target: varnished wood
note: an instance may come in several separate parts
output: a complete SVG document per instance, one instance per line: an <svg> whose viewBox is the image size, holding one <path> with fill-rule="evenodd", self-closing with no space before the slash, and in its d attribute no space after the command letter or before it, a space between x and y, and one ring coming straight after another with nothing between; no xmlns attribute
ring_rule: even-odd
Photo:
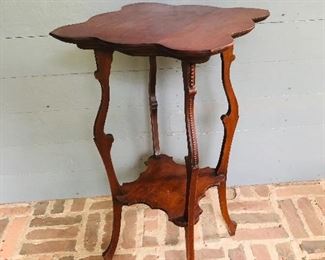
<svg viewBox="0 0 325 260"><path fill-rule="evenodd" d="M226 181L222 181L218 187L218 192L220 209L224 220L227 226L227 229L230 236L236 235L235 234L237 226L237 223L232 220L231 219L229 215L227 203L226 194ZM225 175L221 175L219 176L223 176Z"/></svg>
<svg viewBox="0 0 325 260"><path fill-rule="evenodd" d="M218 162L217 169L217 174L222 174L226 175L228 166L230 151L233 138L239 117L239 113L238 104L231 82L230 77L230 68L231 64L235 58L233 51L233 47L230 47L221 54L222 64L222 80L224 88L228 103L228 110L226 114L221 117L222 122L224 126L224 137L221 150L221 154Z"/></svg>
<svg viewBox="0 0 325 260"><path fill-rule="evenodd" d="M234 92L232 86L230 78L230 68L231 64L235 58L233 51L233 47L228 48L228 49L221 53L222 65L222 80L225 92L228 102L228 110L226 114L221 117L224 127L224 136L220 155L218 164L216 168L216 172L218 176L225 176L225 181L227 178L227 172L231 147L235 131L239 117L238 106L237 100ZM236 228L236 223L231 220L228 211L227 207L226 192L226 185L224 181L218 188L219 200L221 212L224 219L227 225L229 234L234 236Z"/></svg>
<svg viewBox="0 0 325 260"><path fill-rule="evenodd" d="M111 153L111 148L114 141L113 135L109 134L105 134L104 129L106 119L109 106L110 96L110 91L109 80L113 56L113 52L109 51L105 51L95 50L95 57L97 66L97 70L95 74L96 79L100 82L102 93L101 100L94 126L94 140L104 163L107 174L109 181L112 194L114 196L119 193L120 189L120 185L118 181L114 170L110 153Z"/></svg>
<svg viewBox="0 0 325 260"><path fill-rule="evenodd" d="M139 203L143 203L155 209L161 209L166 213L170 221L179 226L184 227L187 225L187 220L184 215L186 200L186 195L185 197L187 186L187 171L185 165L175 163L171 157L163 154L156 157L152 156L147 162L147 167L145 171L141 173L138 179L132 182L123 184L121 188L121 194L116 197L119 202L124 205L131 205ZM210 188L217 185L224 180L224 176L216 176L215 169L207 167L205 168L201 168L199 172L196 192L198 201L205 196L205 192ZM201 208L196 204L193 215L194 223L197 223L202 212Z"/></svg>
<svg viewBox="0 0 325 260"><path fill-rule="evenodd" d="M194 260L194 226L198 221L202 210L198 204L200 199L204 197L207 190L213 186L218 186L219 201L222 215L226 223L230 235L235 234L236 224L230 218L227 207L226 194L226 182L230 151L233 138L238 119L238 104L230 80L230 67L234 58L233 51L233 39L249 32L254 28L254 23L266 19L270 13L266 10L249 8L221 8L205 6L176 6L152 3L141 3L125 6L119 11L98 15L83 23L61 27L49 33L54 37L65 42L73 43L83 49L94 49L97 67L95 76L101 84L102 96L94 127L94 139L106 169L113 199L113 225L112 238L110 244L103 254L104 260L111 260L117 247L121 222L121 213L123 205L130 205L140 203L146 204L152 208L164 210L171 221L177 225L185 228L187 260ZM149 158L146 168L135 181L120 185L114 170L110 152L114 141L113 136L104 132L104 127L110 100L110 92L109 81L112 59L114 50L131 55L149 56L150 65L148 93L153 147L153 155ZM199 168L199 162L198 143L195 129L194 108L194 99L197 92L195 84L195 70L196 64L207 61L211 56L221 52L222 64L222 79L229 106L226 114L221 117L224 127L224 137L217 168ZM175 57L182 61L182 66L184 85L184 110L188 153L185 159L185 164L175 163L171 157L160 153L157 110L158 106L156 91L157 56Z"/></svg>
<svg viewBox="0 0 325 260"><path fill-rule="evenodd" d="M121 219L122 207L123 205L114 198L113 199L113 222L111 239L110 243L107 249L103 252L103 256L104 260L112 260L113 257L118 243L120 232L121 223Z"/></svg>
<svg viewBox="0 0 325 260"><path fill-rule="evenodd" d="M156 78L157 68L156 57L152 56L149 59L150 63L149 80L149 89L148 94L149 94L150 116L152 132L152 138L154 155L157 156L160 154L159 138L158 123L157 113L158 108L158 104L156 96Z"/></svg>
<svg viewBox="0 0 325 260"><path fill-rule="evenodd" d="M107 13L95 16L83 23L65 26L57 29L50 33L52 36L63 41L76 44L81 48L89 49L104 48L119 51L130 55L153 56L164 56L173 57L198 63L208 60L210 56L221 52L233 44L233 38L239 37L251 31L254 27L254 23L263 20L269 16L269 12L266 10L249 8L221 8L208 6L190 5L181 5L177 6L164 4L152 3L139 3L125 6L119 11Z"/></svg>
<svg viewBox="0 0 325 260"><path fill-rule="evenodd" d="M186 62L182 62L182 66L184 86L184 94L185 100L184 105L184 109L187 140L188 154L185 158L186 167L187 171L187 179L186 200L184 216L187 221L185 228L186 251L188 260L194 260L194 230L195 220L194 218L195 208L198 207L197 200L197 184L199 172L200 171L199 166L198 141L197 140L195 123L194 112L194 99L197 92L195 84L195 64L188 63Z"/></svg>
<svg viewBox="0 0 325 260"><path fill-rule="evenodd" d="M100 105L94 125L94 140L98 149L104 164L109 182L113 198L113 207L114 213L112 233L110 244L103 254L104 260L111 260L115 252L118 241L120 231L121 217L122 204L115 199L115 196L120 193L120 189L121 187L117 179L113 166L111 156L111 149L114 139L111 134L105 134L104 129L106 119L109 106L110 96L110 90L109 81L111 66L113 55L112 51L105 51L95 50L95 56L97 67L95 74L96 79L100 82L102 93Z"/></svg>

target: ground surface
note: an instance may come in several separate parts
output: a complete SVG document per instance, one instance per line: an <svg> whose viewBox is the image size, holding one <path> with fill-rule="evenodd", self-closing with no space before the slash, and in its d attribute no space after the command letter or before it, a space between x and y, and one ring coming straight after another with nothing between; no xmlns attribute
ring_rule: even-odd
<svg viewBox="0 0 325 260"><path fill-rule="evenodd" d="M238 222L238 229L235 237L229 237L220 216L217 193L214 188L207 192L207 197L200 202L204 212L196 228L196 259L266 260L271 259L325 259L325 181L316 182L276 185L248 186L228 188L229 209L233 219ZM11 260L20 259L36 260L58 259L62 260L83 259L95 260L99 258L103 248L107 246L111 232L112 210L110 197L99 197L95 198L60 200L4 205L0 205L0 259L7 259ZM181 260L185 259L184 245L184 232L180 229L167 221L165 214L157 210L152 210L142 205L123 208L123 219L120 239L115 259L123 260L140 259L150 260L152 259Z"/></svg>

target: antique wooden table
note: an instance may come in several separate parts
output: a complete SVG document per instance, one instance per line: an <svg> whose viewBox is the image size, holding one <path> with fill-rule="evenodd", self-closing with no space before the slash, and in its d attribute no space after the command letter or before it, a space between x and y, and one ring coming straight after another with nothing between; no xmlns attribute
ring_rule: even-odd
<svg viewBox="0 0 325 260"><path fill-rule="evenodd" d="M254 28L254 23L266 19L269 15L268 10L245 8L222 8L192 5L186 6L176 6L152 3L141 3L124 6L120 11L107 13L95 16L83 23L60 27L49 34L62 41L75 44L82 49L94 49L97 66L95 76L100 83L102 91L102 98L94 128L94 139L105 166L112 194L114 215L112 237L108 249L103 253L104 259L112 259L117 245L120 229L122 206L143 203L153 208L165 211L171 221L177 225L185 228L187 259L194 260L194 226L198 221L202 211L198 203L208 189L213 186L218 186L219 199L221 211L230 235L235 233L236 225L229 217L226 199L226 184L228 163L231 145L238 118L238 106L230 79L230 66L235 57L233 53L233 39L249 32ZM109 91L109 79L113 54L115 50L132 56L148 56L150 61L149 98L153 145L153 155L149 158L147 168L136 181L120 185L114 171L110 153L113 141L113 135L104 133L104 126L109 105L110 96ZM222 67L222 79L229 106L228 112L221 117L224 127L224 137L218 164L215 168L200 168L194 116L194 98L197 92L195 84L195 72L196 64L208 61L211 56L221 53ZM156 83L156 56L172 57L181 60L183 73L185 98L185 117L188 154L185 158L185 165L175 163L171 157L160 153L157 116Z"/></svg>

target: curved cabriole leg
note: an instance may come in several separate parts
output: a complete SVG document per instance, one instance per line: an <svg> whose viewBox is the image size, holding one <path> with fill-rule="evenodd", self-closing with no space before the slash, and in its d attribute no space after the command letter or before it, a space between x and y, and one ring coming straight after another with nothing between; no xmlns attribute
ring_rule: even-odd
<svg viewBox="0 0 325 260"><path fill-rule="evenodd" d="M197 182L199 171L199 163L198 148L195 125L194 114L194 98L196 94L195 79L195 64L191 64L183 61L182 64L185 98L185 117L187 138L188 154L185 158L187 173L186 201L184 214L187 224L185 227L186 244L187 260L195 260L194 241L194 228L195 222L194 215L194 211L197 205Z"/></svg>
<svg viewBox="0 0 325 260"><path fill-rule="evenodd" d="M234 92L232 86L230 78L230 67L232 62L235 58L233 51L233 45L221 53L222 65L222 79L225 92L228 102L228 112L221 117L224 127L224 137L221 150L219 161L216 170L217 175L225 175L225 181L221 183L218 187L219 200L221 212L224 219L227 225L229 234L234 236L236 228L236 223L230 219L227 206L226 193L226 187L227 171L231 146L235 130L238 120L239 116L238 111L238 105L236 97Z"/></svg>
<svg viewBox="0 0 325 260"><path fill-rule="evenodd" d="M121 222L122 205L114 200L113 201L113 227L110 244L109 245L107 249L105 250L103 254L104 260L111 260L113 257L114 253L115 253L119 238Z"/></svg>
<svg viewBox="0 0 325 260"><path fill-rule="evenodd" d="M160 153L159 139L158 126L157 114L158 104L156 97L156 75L157 71L156 58L155 56L151 56L149 60L150 62L149 84L149 91L148 89L149 95L150 115L152 131L152 136L153 146L154 156L158 156Z"/></svg>
<svg viewBox="0 0 325 260"><path fill-rule="evenodd" d="M120 193L120 184L119 184L114 170L110 153L111 151L112 144L114 140L113 136L110 134L105 134L104 129L107 114L109 106L110 95L109 82L110 73L113 53L95 50L95 55L97 67L95 74L96 79L100 82L102 93L101 101L97 116L95 121L94 128L94 140L98 149L104 164L108 178L110 186L113 199L113 212L114 210L113 228L111 241L109 246L103 255L105 260L111 260L115 252L119 236L120 229L121 215L122 205L115 199L116 195Z"/></svg>

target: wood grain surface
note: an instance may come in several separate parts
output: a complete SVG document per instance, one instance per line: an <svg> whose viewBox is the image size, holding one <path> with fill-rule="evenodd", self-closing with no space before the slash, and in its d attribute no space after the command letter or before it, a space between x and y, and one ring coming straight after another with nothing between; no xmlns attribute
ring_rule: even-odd
<svg viewBox="0 0 325 260"><path fill-rule="evenodd" d="M83 23L75 24L61 27L51 32L50 35L63 41L76 44L81 48L89 49L102 48L107 48L131 55L160 56L168 56L185 59L188 57L202 57L203 59L218 53L232 45L234 38L244 35L254 28L254 23L266 19L269 15L268 10L249 8L222 8L206 6L190 5L182 5L178 6L154 3L139 3L125 6L119 11L101 14L93 17Z"/></svg>
<svg viewBox="0 0 325 260"><path fill-rule="evenodd" d="M94 128L94 139L105 166L113 198L114 210L112 237L110 244L103 254L104 259L111 260L115 252L119 236L121 221L121 211L122 205L130 205L143 202L153 208L161 209L165 211L170 221L185 228L186 254L186 260L195 260L194 226L197 222L202 211L199 206L199 200L205 195L205 191L213 186L218 186L220 208L230 235L235 235L236 223L231 220L227 208L226 191L227 169L232 139L238 119L238 107L236 99L230 80L230 65L234 58L233 49L233 38L246 34L253 29L255 23L264 19L269 16L268 10L245 8L223 8L193 5L179 6L151 3L140 3L123 7L120 11L107 13L95 16L84 23L61 27L50 33L54 37L63 41L73 43L83 49L94 49L95 53L97 68L95 75L102 87L102 97ZM104 132L105 121L109 107L110 95L109 81L112 58L115 51L137 56L150 56L149 100L154 155L149 159L147 168L135 182L119 184L114 170L110 153L113 141L113 136ZM194 101L197 91L195 83L196 75L196 64L208 61L211 55L221 53L222 61L222 79L229 106L228 112L222 118L225 129L225 134L218 165L216 169L199 167L199 158L198 143L195 122L195 110ZM185 165L177 164L168 155L160 155L157 115L156 84L156 56L174 57L182 60L182 65L184 89L184 113L186 129L188 154L185 158Z"/></svg>
<svg viewBox="0 0 325 260"><path fill-rule="evenodd" d="M117 200L124 205L131 205L139 203L143 203L153 208L165 211L170 221L179 226L183 227L187 225L187 221L184 217L186 192L187 174L186 168L184 165L175 163L171 157L162 154L158 156L152 156L148 161L148 168L142 173L141 173L139 178L133 182L123 184L121 188L121 194L117 196ZM201 180L198 182L197 193L198 201L205 196L205 192L211 187L216 186L225 180L224 175L216 176L215 173L215 169L207 167L200 169L198 178ZM194 212L194 218L196 224L202 211L202 210L197 203Z"/></svg>

